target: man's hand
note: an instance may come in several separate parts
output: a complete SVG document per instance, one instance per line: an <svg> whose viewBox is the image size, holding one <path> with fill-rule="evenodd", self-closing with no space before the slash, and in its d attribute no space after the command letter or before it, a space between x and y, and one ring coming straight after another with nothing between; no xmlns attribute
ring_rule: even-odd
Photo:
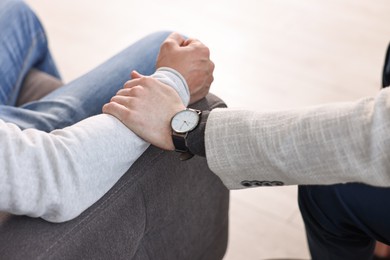
<svg viewBox="0 0 390 260"><path fill-rule="evenodd" d="M124 88L118 91L116 95L111 100L111 102L103 106L103 112L109 114L113 115L144 140L160 148L167 150L174 150L174 147L171 136L172 131L170 125L171 118L178 112L185 108L177 92L171 87L162 83L156 79L143 76L134 71L131 75L133 79L125 83Z"/></svg>
<svg viewBox="0 0 390 260"><path fill-rule="evenodd" d="M174 69L180 73L186 80L190 91L190 103L193 103L205 97L209 91L213 78L214 63L210 59L210 53L208 48L198 40L189 38L190 39L184 39L179 33L172 33L163 43L161 46L156 65L157 68L164 67L169 67Z"/></svg>

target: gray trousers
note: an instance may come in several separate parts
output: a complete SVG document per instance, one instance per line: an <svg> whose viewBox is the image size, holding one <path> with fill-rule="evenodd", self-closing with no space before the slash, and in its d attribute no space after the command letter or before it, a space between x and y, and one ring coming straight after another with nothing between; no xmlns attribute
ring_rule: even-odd
<svg viewBox="0 0 390 260"><path fill-rule="evenodd" d="M62 224L52 224L39 219L0 213L0 259L138 259L222 259L227 247L229 193L220 180L210 171L204 158L196 157L184 162L179 161L178 154L160 150L154 147L150 147L106 195L76 219ZM193 106L201 110L225 106L221 100L210 93L207 97Z"/></svg>

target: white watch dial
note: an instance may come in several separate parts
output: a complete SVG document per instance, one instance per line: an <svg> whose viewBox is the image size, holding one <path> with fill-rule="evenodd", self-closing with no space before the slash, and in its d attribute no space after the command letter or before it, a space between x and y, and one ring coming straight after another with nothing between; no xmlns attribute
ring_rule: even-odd
<svg viewBox="0 0 390 260"><path fill-rule="evenodd" d="M173 118L171 122L172 129L176 132L179 133L185 133L192 130L197 126L199 119L199 115L196 111L190 110L185 110L178 112Z"/></svg>

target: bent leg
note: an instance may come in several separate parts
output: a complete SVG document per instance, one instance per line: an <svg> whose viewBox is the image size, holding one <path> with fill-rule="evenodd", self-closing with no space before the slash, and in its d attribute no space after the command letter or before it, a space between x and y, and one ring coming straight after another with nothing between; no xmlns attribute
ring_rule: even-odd
<svg viewBox="0 0 390 260"><path fill-rule="evenodd" d="M16 103L21 86L26 75L32 68L36 68L58 78L60 77L49 52L46 36L41 24L36 16L24 2L17 0L6 0L0 2L0 28L1 32L0 43L0 119L17 125L21 128L35 128L46 131L62 128L73 124L87 117L101 113L102 106L110 100L129 78L130 71L136 70L145 75L151 75L155 70L155 63L161 44L169 34L169 32L158 32L145 37L84 76L60 88L38 101L28 103L20 107L13 107Z"/></svg>
<svg viewBox="0 0 390 260"><path fill-rule="evenodd" d="M155 70L155 64L161 43L166 39L170 32L159 32L150 35L140 40L82 77L67 84L38 101L28 103L19 108L7 106L0 106L0 119L5 121L14 123L23 129L28 128L36 128L45 131L49 131L71 125L87 117L101 113L102 106L110 100L129 78L129 75L132 70L136 70L145 75L151 75Z"/></svg>
<svg viewBox="0 0 390 260"><path fill-rule="evenodd" d="M374 187L361 184L346 184L342 185L322 186L299 186L299 205L305 224L309 246L313 259L341 259L346 260L371 259L374 250L375 240L381 241L385 243L390 243L390 225L387 223L390 218L390 208L385 206L387 201L390 196L390 189Z"/></svg>
<svg viewBox="0 0 390 260"><path fill-rule="evenodd" d="M14 106L16 102L23 81L28 72L34 67L59 79L59 74L49 51L47 40L44 30L40 22L34 13L24 2L16 0L5 0L0 2L0 97L0 104Z"/></svg>

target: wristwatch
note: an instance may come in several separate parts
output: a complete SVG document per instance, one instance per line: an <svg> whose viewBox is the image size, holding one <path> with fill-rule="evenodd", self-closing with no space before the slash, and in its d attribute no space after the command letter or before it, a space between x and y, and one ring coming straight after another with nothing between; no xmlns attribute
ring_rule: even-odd
<svg viewBox="0 0 390 260"><path fill-rule="evenodd" d="M172 137L173 143L175 147L175 151L183 153L188 153L189 151L186 141L186 136L187 138L188 133L195 129L199 125L201 115L201 111L188 108L187 109L180 111L173 116L171 122L172 133Z"/></svg>

